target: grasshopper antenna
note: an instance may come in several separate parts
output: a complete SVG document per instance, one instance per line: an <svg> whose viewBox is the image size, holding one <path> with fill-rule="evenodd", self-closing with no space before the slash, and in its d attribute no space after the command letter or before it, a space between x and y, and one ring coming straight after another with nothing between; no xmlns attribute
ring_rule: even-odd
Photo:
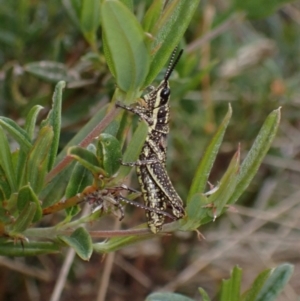
<svg viewBox="0 0 300 301"><path fill-rule="evenodd" d="M170 76L177 64L183 52L183 49L181 49L176 59L175 58L178 47L176 47L172 53L169 65L166 73L164 79L165 81L169 81L168 80Z"/></svg>

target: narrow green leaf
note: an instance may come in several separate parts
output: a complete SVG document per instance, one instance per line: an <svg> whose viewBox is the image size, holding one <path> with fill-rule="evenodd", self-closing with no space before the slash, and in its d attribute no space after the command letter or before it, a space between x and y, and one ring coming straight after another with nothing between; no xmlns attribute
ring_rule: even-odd
<svg viewBox="0 0 300 301"><path fill-rule="evenodd" d="M12 192L14 193L11 193L8 199L8 202L4 205L6 205L5 208L7 211L11 213L11 212L15 212L16 211L17 203L17 199L18 193L16 192Z"/></svg>
<svg viewBox="0 0 300 301"><path fill-rule="evenodd" d="M16 234L22 233L24 231L29 227L32 222L35 215L37 206L34 202L30 202L25 206L21 212L12 226L11 231L9 231L9 235L12 236L13 236Z"/></svg>
<svg viewBox="0 0 300 301"><path fill-rule="evenodd" d="M163 67L174 49L179 43L191 20L199 4L200 0L172 0L174 1L169 1L160 17L157 21L151 33L154 37L151 46L151 52L153 53L152 60L149 72L145 81L144 86L149 86Z"/></svg>
<svg viewBox="0 0 300 301"><path fill-rule="evenodd" d="M242 295L242 301L255 301L258 295L266 281L269 277L272 271L271 269L267 269L265 270L257 276L254 282L251 286L251 288Z"/></svg>
<svg viewBox="0 0 300 301"><path fill-rule="evenodd" d="M220 215L224 209L228 201L234 192L235 190L238 178L238 174L240 166L240 149L234 154L234 155L230 163L228 168L223 176L221 180L218 189L208 198L209 202L213 207L212 213L211 215L214 219Z"/></svg>
<svg viewBox="0 0 300 301"><path fill-rule="evenodd" d="M52 127L44 126L40 131L31 151L29 152L26 166L25 177L25 183L30 183L30 185L36 194L40 192L44 185L44 181L47 171L48 167L49 153L51 148L53 137L53 132Z"/></svg>
<svg viewBox="0 0 300 301"><path fill-rule="evenodd" d="M61 127L61 118L62 96L62 92L65 87L66 83L63 81L61 81L56 85L52 100L52 108L48 114L47 118L42 122L41 127L41 128L45 126L51 126L53 130L53 135L54 133L52 144L51 143L51 148L48 155L49 156L48 167L48 172L53 166L56 158L59 142Z"/></svg>
<svg viewBox="0 0 300 301"><path fill-rule="evenodd" d="M18 157L18 160L16 170L17 181L17 185L18 189L24 182L25 170L26 163L27 153L20 149Z"/></svg>
<svg viewBox="0 0 300 301"><path fill-rule="evenodd" d="M133 136L124 154L123 159L124 162L133 162L137 160L141 150L144 144L148 131L148 127L146 123L144 122L140 122L140 123L133 135Z"/></svg>
<svg viewBox="0 0 300 301"><path fill-rule="evenodd" d="M14 138L25 151L28 151L31 147L32 146L30 138L26 131L19 126L12 120L8 118L4 117L0 117L0 125Z"/></svg>
<svg viewBox="0 0 300 301"><path fill-rule="evenodd" d="M229 301L227 300L234 301L240 301L240 291L241 281L242 271L240 268L236 267L232 271L230 279L226 280L223 280L222 283L220 301Z"/></svg>
<svg viewBox="0 0 300 301"><path fill-rule="evenodd" d="M5 176L9 184L12 191L15 192L17 188L17 185L15 172L13 166L12 156L10 150L9 144L6 136L2 127L0 125L0 146L1 144L0 151L0 164L5 174Z"/></svg>
<svg viewBox="0 0 300 301"><path fill-rule="evenodd" d="M76 163L73 170L69 181L66 190L65 196L66 198L70 198L83 191L85 187L86 187L92 184L93 178L93 177L90 171L88 171L85 167L78 163Z"/></svg>
<svg viewBox="0 0 300 301"><path fill-rule="evenodd" d="M60 247L58 244L50 242L28 242L21 244L22 243L17 243L9 242L11 243L0 244L0 255L3 256L35 256L45 254L56 253L60 252Z"/></svg>
<svg viewBox="0 0 300 301"><path fill-rule="evenodd" d="M203 219L208 216L208 213L210 209L205 207L208 203L208 199L205 195L201 193L197 193L192 197L187 205L186 209L186 216L178 221L180 225L180 226L179 230L184 231L191 231L195 230L200 227L203 223Z"/></svg>
<svg viewBox="0 0 300 301"><path fill-rule="evenodd" d="M148 132L148 127L146 123L141 121L138 127L134 133L132 138L126 150L122 161L126 163L129 162L135 162L138 158L139 155L142 148ZM120 180L125 178L129 173L131 169L131 167L125 166L121 166L121 167L115 180L116 184Z"/></svg>
<svg viewBox="0 0 300 301"><path fill-rule="evenodd" d="M71 174L76 162L74 162L76 161L72 162L65 168L54 177L41 192L39 196L42 201L42 207L44 208L49 207L56 203L60 201L60 200L63 196L65 192L66 187L69 181Z"/></svg>
<svg viewBox="0 0 300 301"><path fill-rule="evenodd" d="M144 41L145 36L143 30L135 17L132 13L122 2L113 0L104 0L101 6L101 17L103 29L103 38L104 50L110 70L116 79L117 85L124 91L134 91L141 88L149 69L150 57Z"/></svg>
<svg viewBox="0 0 300 301"><path fill-rule="evenodd" d="M21 188L18 193L17 202L18 211L20 212L31 202L35 203L36 205L36 210L35 214L33 218L33 222L35 222L41 219L42 215L42 210L41 205L39 201L37 196L29 185L26 185Z"/></svg>
<svg viewBox="0 0 300 301"><path fill-rule="evenodd" d="M2 192L4 199L2 200L8 200L11 194L12 193L11 188L3 170L0 164L0 188Z"/></svg>
<svg viewBox="0 0 300 301"><path fill-rule="evenodd" d="M102 174L106 175L106 173L100 166L100 164L95 154L92 152L84 148L76 146L69 148L68 155L75 159L76 160L86 168L92 172L94 174Z"/></svg>
<svg viewBox="0 0 300 301"><path fill-rule="evenodd" d="M147 11L144 17L142 24L145 31L146 32L152 32L155 25L161 15L165 1L163 0L154 0Z"/></svg>
<svg viewBox="0 0 300 301"><path fill-rule="evenodd" d="M115 251L116 251L125 247L144 240L148 240L151 237L153 237L153 234L147 234L145 235L137 235L122 237L118 237L112 238L107 241L93 244L94 251L98 252L99 253L109 253Z"/></svg>
<svg viewBox="0 0 300 301"><path fill-rule="evenodd" d="M78 162L77 162L73 170L69 181L66 190L65 195L66 199L68 199L80 193L84 190L84 188L92 184L93 180L93 178L92 173ZM66 212L69 218L70 218L76 215L80 210L79 206L74 206L66 209Z"/></svg>
<svg viewBox="0 0 300 301"><path fill-rule="evenodd" d="M109 177L114 175L118 170L120 166L120 161L122 157L121 150L121 146L118 140L113 136L109 134L105 133L104 133L99 136L99 138L97 148L97 155L98 159L101 163L103 168L106 172L108 176Z"/></svg>
<svg viewBox="0 0 300 301"><path fill-rule="evenodd" d="M39 61L37 62L33 62L29 63L24 66L24 70L29 73L41 79L51 83L55 83L55 84L60 81L64 81L67 82L73 81L75 79L70 75L69 75L67 67L63 64L58 62L50 61Z"/></svg>
<svg viewBox="0 0 300 301"><path fill-rule="evenodd" d="M270 113L263 125L251 149L241 165L237 184L236 189L233 195L230 199L228 203L229 204L235 203L240 196L245 190L248 186L257 172L258 169L264 157L268 151L274 138L278 128L280 120L281 112L280 114L280 108Z"/></svg>
<svg viewBox="0 0 300 301"><path fill-rule="evenodd" d="M87 41L92 45L94 45L96 41L96 36L97 30L100 24L100 0L87 0L82 2L81 14L80 19L80 26L83 33Z"/></svg>
<svg viewBox="0 0 300 301"><path fill-rule="evenodd" d="M163 292L156 292L158 293L153 293L146 297L145 301L194 301L194 300L183 295L175 293Z"/></svg>
<svg viewBox="0 0 300 301"><path fill-rule="evenodd" d="M290 264L282 264L273 270L271 275L267 281L264 284L260 292L256 298L255 301L275 301L279 295L280 293L288 282L294 270L294 267Z"/></svg>
<svg viewBox="0 0 300 301"><path fill-rule="evenodd" d="M116 63L113 57L112 57L113 55L110 50L109 45L107 41L107 37L105 35L103 31L103 26L102 29L103 51L105 56L106 62L113 77L117 79L117 72L115 64L117 64ZM121 87L120 90L122 90Z"/></svg>
<svg viewBox="0 0 300 301"><path fill-rule="evenodd" d="M43 108L43 107L39 105L34 105L36 106L32 107L26 117L25 127L25 131L26 131L28 135L30 140L34 139L33 138L35 128L36 124L36 120L39 113Z"/></svg>
<svg viewBox="0 0 300 301"><path fill-rule="evenodd" d="M205 291L204 289L200 288L199 289L199 293L200 293L203 300L204 301L211 301L211 300L208 295Z"/></svg>
<svg viewBox="0 0 300 301"><path fill-rule="evenodd" d="M32 108L26 117L25 130L28 135L30 140L32 140L33 139L36 122L36 119L40 111L44 107L37 105L33 107ZM24 181L25 169L27 154L29 150L30 149L24 150L24 148L21 144L20 148L17 165L16 171L18 187L20 187L21 183Z"/></svg>
<svg viewBox="0 0 300 301"><path fill-rule="evenodd" d="M66 236L60 236L58 237L68 245L73 248L79 257L84 260L89 260L93 250L92 241L90 236L86 229L85 229L81 227L74 231L70 237Z"/></svg>
<svg viewBox="0 0 300 301"><path fill-rule="evenodd" d="M193 179L191 187L188 194L187 203L189 202L192 196L199 192L203 193L212 167L223 139L224 135L232 114L232 110L230 104L226 115L213 138L210 143L206 149L202 158L198 166L197 170Z"/></svg>

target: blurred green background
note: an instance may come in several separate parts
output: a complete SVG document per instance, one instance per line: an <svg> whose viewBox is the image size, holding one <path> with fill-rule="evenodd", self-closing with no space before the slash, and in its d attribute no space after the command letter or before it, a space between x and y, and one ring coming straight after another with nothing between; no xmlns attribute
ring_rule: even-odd
<svg viewBox="0 0 300 301"><path fill-rule="evenodd" d="M300 1L217 0L213 1L202 1L187 32L181 46L186 51L177 68L177 73L171 81L172 96L171 103L171 131L168 143L168 170L173 183L182 197L186 195L201 154L227 110L228 102L232 105L233 115L210 178L211 183L216 185L240 143L243 156L247 153L267 115L282 105L282 120L279 133L271 149L247 193L240 200L237 206L215 222L204 227L201 231L206 237L206 241L199 241L195 235L181 235L154 240L117 252L106 300L140 300L155 288L163 286L199 299L195 289L201 285L213 296L216 292L221 279L228 276L231 268L237 263L244 269L245 287L263 267L269 267L285 261L294 262L296 270L293 279L280 300L295 300L300 293L299 278L299 211L300 194L299 190L300 104ZM0 1L0 115L12 118L22 125L29 110L35 103L45 106L41 119L51 107L51 99L55 83L65 79L68 84L63 97L61 149L94 114L110 100L115 88L115 83L109 71L103 55L100 29L96 44L91 48L68 10L71 1L80 6L81 1L54 0L50 1ZM23 261L8 261L0 258L0 300L49 300L64 258L60 256L46 256ZM75 260L60 300L95 300L100 286L103 265L102 258L95 254L89 264ZM135 13L140 21L151 1L134 1Z"/></svg>

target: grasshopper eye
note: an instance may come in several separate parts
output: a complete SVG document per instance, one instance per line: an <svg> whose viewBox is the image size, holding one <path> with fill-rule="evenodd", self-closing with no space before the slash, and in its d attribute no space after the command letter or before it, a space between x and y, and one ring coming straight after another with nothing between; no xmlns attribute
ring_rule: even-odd
<svg viewBox="0 0 300 301"><path fill-rule="evenodd" d="M170 94L170 90L169 88L165 88L160 92L160 96L164 102L167 102L169 98Z"/></svg>

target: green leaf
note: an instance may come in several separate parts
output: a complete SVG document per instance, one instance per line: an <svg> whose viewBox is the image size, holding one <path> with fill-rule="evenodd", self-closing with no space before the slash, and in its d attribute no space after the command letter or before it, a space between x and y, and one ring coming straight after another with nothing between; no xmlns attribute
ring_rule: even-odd
<svg viewBox="0 0 300 301"><path fill-rule="evenodd" d="M204 301L211 301L211 300L208 295L205 291L204 289L200 288L199 289L199 293L200 293L203 300Z"/></svg>
<svg viewBox="0 0 300 301"><path fill-rule="evenodd" d="M290 278L292 275L294 268L291 264L282 264L273 270L270 277L268 279L264 284L258 295L255 300L256 301L271 301L276 300L280 293L288 282Z"/></svg>
<svg viewBox="0 0 300 301"><path fill-rule="evenodd" d="M75 162L71 162L68 166L58 173L56 177L53 178L41 192L39 195L43 202L42 205L43 208L49 207L54 204L58 202L63 196L65 192L66 187L68 183L73 169L76 162L74 161Z"/></svg>
<svg viewBox="0 0 300 301"><path fill-rule="evenodd" d="M86 168L78 162L75 165L66 189L65 196L67 199L71 198L79 193L81 193L85 188L93 183L94 178L91 172ZM78 206L74 206L70 208L65 209L69 218L74 216L80 211L80 207ZM93 156L96 151L94 144L90 144L87 148L88 151L92 152Z"/></svg>
<svg viewBox="0 0 300 301"><path fill-rule="evenodd" d="M45 126L51 126L53 130L53 135L54 133L53 139L50 150L49 151L48 172L53 166L56 158L59 142L61 127L61 118L62 96L62 91L65 87L66 83L63 81L61 81L56 85L52 100L52 108L48 114L47 118L42 122L41 127L42 128Z"/></svg>
<svg viewBox="0 0 300 301"><path fill-rule="evenodd" d="M240 150L239 148L233 157L228 168L222 178L219 185L218 189L213 193L211 195L208 200L211 205L213 206L212 215L214 219L220 215L224 209L228 201L234 192L235 190L238 178L238 174L240 166Z"/></svg>
<svg viewBox="0 0 300 301"><path fill-rule="evenodd" d="M180 225L180 226L179 230L184 231L191 231L195 230L201 226L203 224L207 222L203 222L203 219L208 216L208 213L210 209L205 207L208 203L208 199L205 195L201 193L197 193L192 197L187 205L186 209L186 216L178 221Z"/></svg>
<svg viewBox="0 0 300 301"><path fill-rule="evenodd" d="M152 31L162 12L163 12L164 0L154 0L147 11L144 17L142 24L145 31L146 32L152 32Z"/></svg>
<svg viewBox="0 0 300 301"><path fill-rule="evenodd" d="M35 215L37 206L36 203L32 202L28 203L27 204L21 212L12 226L11 231L9 231L9 235L12 236L13 236L16 234L22 233L24 231L29 227L32 222Z"/></svg>
<svg viewBox="0 0 300 301"><path fill-rule="evenodd" d="M163 292L156 292L158 293L153 293L146 297L145 301L194 301L194 300L183 295L175 293Z"/></svg>
<svg viewBox="0 0 300 301"><path fill-rule="evenodd" d="M129 162L134 162L137 160L145 141L148 131L148 127L146 123L141 121L138 127L134 133L132 138L126 150L122 161L126 163ZM131 167L125 166L121 166L119 170L118 174L115 180L116 184L120 180L125 178L129 173L131 169Z"/></svg>
<svg viewBox="0 0 300 301"><path fill-rule="evenodd" d="M101 17L103 29L103 38L104 50L110 70L116 79L117 85L124 91L134 91L141 88L149 69L150 57L144 41L145 36L143 30L135 17L132 13L124 4L119 1L111 0L104 0L101 6Z"/></svg>
<svg viewBox="0 0 300 301"><path fill-rule="evenodd" d="M2 127L0 125L0 146L1 144L0 151L0 164L5 174L5 176L9 184L12 191L15 192L17 188L17 185L15 172L13 166L12 156L10 150L8 141L6 136Z"/></svg>
<svg viewBox="0 0 300 301"><path fill-rule="evenodd" d="M81 14L80 21L80 26L86 40L93 46L96 42L96 36L97 30L100 24L100 0L87 0L82 2Z"/></svg>
<svg viewBox="0 0 300 301"><path fill-rule="evenodd" d="M242 271L240 268L236 267L232 271L230 279L226 280L223 280L222 283L220 301L229 301L227 300L234 301L240 301L240 291L241 281Z"/></svg>
<svg viewBox="0 0 300 301"><path fill-rule="evenodd" d="M0 244L0 255L5 256L35 256L45 254L56 253L60 252L60 247L58 244L50 242L27 242L23 244L19 243L10 243Z"/></svg>
<svg viewBox="0 0 300 301"><path fill-rule="evenodd" d="M206 149L202 158L198 166L197 170L193 179L191 187L188 195L187 204L194 195L199 192L203 193L208 180L209 175L212 167L216 158L218 151L223 139L224 135L232 114L232 110L230 104L226 115L213 138L210 143Z"/></svg>
<svg viewBox="0 0 300 301"><path fill-rule="evenodd" d="M65 194L66 198L70 198L83 191L84 188L92 184L93 178L92 174L85 167L78 163L76 163L67 186Z"/></svg>
<svg viewBox="0 0 300 301"><path fill-rule="evenodd" d="M84 190L84 188L92 184L93 180L93 178L92 173L78 162L77 162L73 170L69 181L66 190L65 195L66 199L70 198L80 193ZM68 208L66 210L68 217L72 217L76 215L80 210L79 206L72 206L74 207Z"/></svg>
<svg viewBox="0 0 300 301"><path fill-rule="evenodd" d="M271 269L266 269L256 277L256 278L250 289L244 293L243 293L242 297L242 301L255 301L257 296L261 290L266 281L269 277L272 271Z"/></svg>
<svg viewBox="0 0 300 301"><path fill-rule="evenodd" d="M35 203L36 207L35 215L34 216L32 221L35 222L41 219L42 215L42 209L39 201L38 198L32 189L29 185L26 185L21 188L18 193L17 204L17 206L20 213L28 204L32 202Z"/></svg>
<svg viewBox="0 0 300 301"><path fill-rule="evenodd" d="M36 194L40 192L44 185L44 181L48 168L49 153L51 148L53 137L53 132L52 127L44 126L40 131L31 151L29 152L26 166L25 177L25 184L30 182L30 185Z"/></svg>
<svg viewBox="0 0 300 301"><path fill-rule="evenodd" d="M199 4L200 0L172 0L174 1L169 1L160 17L157 21L151 33L154 37L151 46L151 53L153 53L152 60L149 72L145 81L144 86L149 86L168 60L172 52L179 43L191 20Z"/></svg>
<svg viewBox="0 0 300 301"><path fill-rule="evenodd" d="M37 119L38 114L43 107L38 105L32 107L26 118L25 129L28 135L30 140L32 140L33 139L36 122L36 117ZM29 149L24 150L24 147L21 145L19 153L16 171L18 186L19 187L23 181L25 173L25 169L27 154L29 150Z"/></svg>
<svg viewBox="0 0 300 301"><path fill-rule="evenodd" d="M3 170L0 164L0 183L1 197L3 197L3 199L0 199L0 201L6 200L9 199L9 198L11 194L12 193L11 188Z"/></svg>
<svg viewBox="0 0 300 301"><path fill-rule="evenodd" d="M107 241L93 244L94 251L98 252L99 253L109 253L115 251L116 251L125 247L141 241L146 240L153 236L153 234L147 234L143 235L135 235L123 237L117 237L111 238Z"/></svg>
<svg viewBox="0 0 300 301"><path fill-rule="evenodd" d="M66 236L60 236L58 237L68 245L73 248L79 257L84 260L89 260L93 250L92 245L92 241L90 236L86 229L85 229L81 227L74 231L70 237Z"/></svg>
<svg viewBox="0 0 300 301"><path fill-rule="evenodd" d="M36 124L36 120L39 113L43 108L43 107L39 105L34 105L36 106L32 107L26 117L25 127L25 131L26 131L28 135L30 140L34 139L33 138L35 128Z"/></svg>
<svg viewBox="0 0 300 301"><path fill-rule="evenodd" d="M113 136L109 134L105 133L104 133L99 136L97 148L97 155L98 159L102 164L103 169L105 170L108 176L109 177L114 175L118 170L120 166L120 161L122 157L121 150L121 146L118 140Z"/></svg>
<svg viewBox="0 0 300 301"><path fill-rule="evenodd" d="M251 149L241 165L236 188L234 193L230 199L228 203L229 204L235 203L240 196L245 190L248 186L257 172L258 169L264 157L268 151L274 138L278 128L280 120L281 112L280 114L280 108L270 113L263 125Z"/></svg>
<svg viewBox="0 0 300 301"><path fill-rule="evenodd" d="M76 146L69 148L68 155L76 160L86 168L89 170L94 174L101 174L106 175L105 171L100 167L100 164L95 154L92 152L84 148Z"/></svg>
<svg viewBox="0 0 300 301"><path fill-rule="evenodd" d="M4 117L0 117L0 125L17 141L20 145L24 151L28 151L31 147L32 146L30 138L26 131L19 126L12 120L8 118Z"/></svg>
<svg viewBox="0 0 300 301"><path fill-rule="evenodd" d="M51 83L55 83L55 84L60 81L63 81L68 82L73 81L74 78L70 75L68 73L67 67L63 64L58 62L48 61L38 61L40 62L35 62L29 63L24 66L24 70L33 75L41 79Z"/></svg>

